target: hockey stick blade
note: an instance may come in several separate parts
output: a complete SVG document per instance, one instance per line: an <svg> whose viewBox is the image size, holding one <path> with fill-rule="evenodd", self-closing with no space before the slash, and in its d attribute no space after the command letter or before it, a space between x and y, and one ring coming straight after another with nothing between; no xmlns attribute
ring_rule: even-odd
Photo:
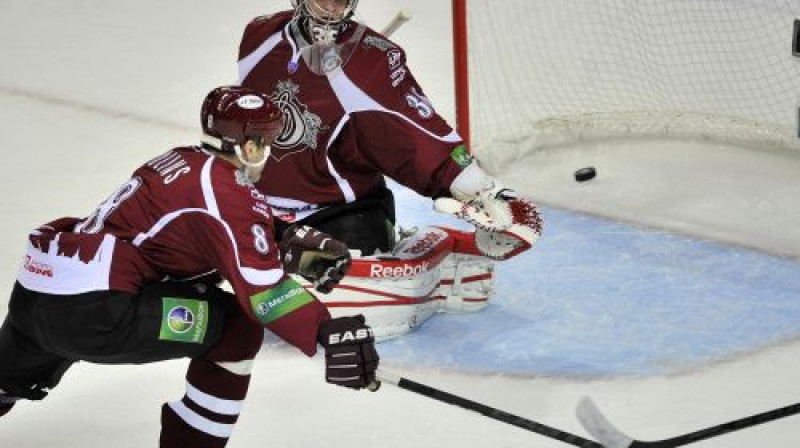
<svg viewBox="0 0 800 448"><path fill-rule="evenodd" d="M584 397L579 403L577 407L577 417L583 427L597 440L606 448L628 448L634 445L634 440L620 431L608 421L589 397Z"/></svg>
<svg viewBox="0 0 800 448"><path fill-rule="evenodd" d="M693 432L666 439L651 441L644 441L633 439L617 429L609 422L592 401L588 397L581 400L577 409L577 417L586 430L607 448L675 448L768 422L793 415L800 414L800 403L795 404L753 415L706 428Z"/></svg>
<svg viewBox="0 0 800 448"><path fill-rule="evenodd" d="M530 420L506 412L423 384L378 369L376 377L379 381L391 384L403 389L449 404L479 413L487 417L524 429L561 442L582 448L604 448L600 444L594 441Z"/></svg>

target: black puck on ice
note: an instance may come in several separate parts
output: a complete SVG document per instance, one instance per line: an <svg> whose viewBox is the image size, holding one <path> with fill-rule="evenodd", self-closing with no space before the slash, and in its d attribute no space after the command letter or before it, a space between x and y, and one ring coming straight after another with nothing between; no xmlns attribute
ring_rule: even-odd
<svg viewBox="0 0 800 448"><path fill-rule="evenodd" d="M585 167L578 170L574 173L575 180L579 182L584 182L593 179L596 175L596 168L589 166L591 167Z"/></svg>

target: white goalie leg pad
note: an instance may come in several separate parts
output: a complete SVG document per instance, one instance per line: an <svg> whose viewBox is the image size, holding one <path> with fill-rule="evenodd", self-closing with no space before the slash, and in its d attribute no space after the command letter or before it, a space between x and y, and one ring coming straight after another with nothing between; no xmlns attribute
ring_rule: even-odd
<svg viewBox="0 0 800 448"><path fill-rule="evenodd" d="M494 292L494 261L480 254L475 245L475 238L471 232L464 232L446 228L441 228L449 233L454 242L452 252L441 264L440 284L435 294L444 297L439 311L450 313L467 313L480 311L486 307Z"/></svg>
<svg viewBox="0 0 800 448"><path fill-rule="evenodd" d="M487 257L462 254L452 254L443 262L442 271L442 278L436 294L445 298L439 311L451 313L467 313L480 311L486 307L494 291L493 278L494 263Z"/></svg>
<svg viewBox="0 0 800 448"><path fill-rule="evenodd" d="M437 293L440 283L440 264L451 252L453 242L448 232L442 229L430 227L421 229L401 240L392 253L368 257L354 257L352 266L345 278L328 294L315 294L328 308L334 317L363 314L378 341L389 339L408 333L424 322L439 310L445 297Z"/></svg>

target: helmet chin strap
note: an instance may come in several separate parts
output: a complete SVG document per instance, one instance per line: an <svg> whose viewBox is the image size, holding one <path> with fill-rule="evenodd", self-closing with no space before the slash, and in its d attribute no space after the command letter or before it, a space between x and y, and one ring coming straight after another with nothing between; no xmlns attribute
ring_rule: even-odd
<svg viewBox="0 0 800 448"><path fill-rule="evenodd" d="M241 163L247 167L251 167L255 168L263 166L266 162L271 154L271 149L269 145L265 146L264 156L260 161L254 162L250 162L246 160L243 155L242 150L240 145L235 145L234 150L238 160Z"/></svg>

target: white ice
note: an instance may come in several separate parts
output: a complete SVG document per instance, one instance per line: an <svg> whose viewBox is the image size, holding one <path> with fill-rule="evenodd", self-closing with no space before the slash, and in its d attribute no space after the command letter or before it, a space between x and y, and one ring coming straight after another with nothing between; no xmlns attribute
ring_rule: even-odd
<svg viewBox="0 0 800 448"><path fill-rule="evenodd" d="M701 150L659 142L589 146L528 157L500 176L509 184L546 205L547 231L536 252L500 266L500 295L490 308L476 316L437 316L416 333L384 346L385 369L587 438L573 413L580 396L591 395L619 426L639 438L663 438L800 401L800 312L799 227L800 155L715 147ZM0 16L0 121L4 162L0 166L0 215L3 219L0 298L10 292L28 229L58 216L87 214L141 162L173 146L197 141L198 102L211 87L235 81L236 45L248 19L287 6L289 2L138 1L134 2L7 0ZM273 341L259 356L249 398L229 447L335 447L564 447L561 443L387 385L376 393L343 391L323 383L321 359L308 359ZM77 365L44 403L22 403L0 422L0 447L144 447L157 445L159 404L183 395L185 360L142 366ZM395 36L407 49L413 73L446 118L453 118L448 1L379 0L360 4L361 15L369 24L379 28L402 6L416 14ZM800 436L800 416L696 444L705 447L795 447ZM401 222L422 224L444 219L430 215L427 201L400 189ZM598 167L598 178L582 185L571 180L572 171L586 164Z"/></svg>

